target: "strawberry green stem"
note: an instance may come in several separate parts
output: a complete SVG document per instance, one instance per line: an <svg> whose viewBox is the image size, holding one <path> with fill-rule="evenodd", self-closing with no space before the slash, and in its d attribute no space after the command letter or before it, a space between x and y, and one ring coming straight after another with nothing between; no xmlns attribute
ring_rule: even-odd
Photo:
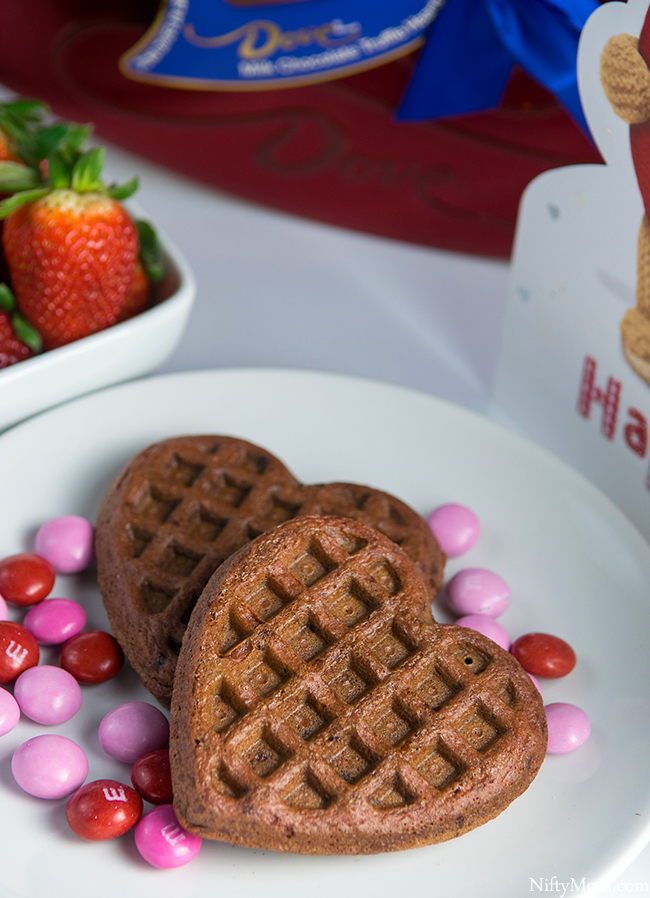
<svg viewBox="0 0 650 898"><path fill-rule="evenodd" d="M46 195L50 192L49 188L45 187L36 189L23 191L15 194L0 202L0 220L4 220L12 212L21 206L34 201Z"/></svg>
<svg viewBox="0 0 650 898"><path fill-rule="evenodd" d="M5 283L0 283L0 310L9 313L13 312L16 307L15 298L13 293L9 287Z"/></svg>
<svg viewBox="0 0 650 898"><path fill-rule="evenodd" d="M11 140L12 150L23 162L12 161L0 162L0 193L11 194L0 206L0 221L22 205L30 203L53 190L70 188L80 193L98 192L120 201L129 197L138 189L138 181L135 177L125 184L106 186L101 178L105 157L105 147L84 148L92 132L92 126L67 122L43 123L42 118L48 107L31 100L21 100L8 104L0 104L0 132L7 134Z"/></svg>
<svg viewBox="0 0 650 898"><path fill-rule="evenodd" d="M0 104L0 130L7 139L12 149L25 164L31 167L38 167L38 160L36 150L36 135L42 126L41 122L48 109L47 105L40 101L26 98L20 98L15 100Z"/></svg>
<svg viewBox="0 0 650 898"><path fill-rule="evenodd" d="M0 161L0 192L5 193L13 193L17 191L23 191L35 188L41 183L41 178L33 169L28 166L21 163L9 161Z"/></svg>
<svg viewBox="0 0 650 898"><path fill-rule="evenodd" d="M100 179L105 157L105 148L99 147L80 154L72 168L70 185L75 191L84 192L105 191L105 187Z"/></svg>
<svg viewBox="0 0 650 898"><path fill-rule="evenodd" d="M155 282L161 280L164 275L164 265L157 235L155 229L147 222L143 220L136 220L135 224L138 231L139 239L139 257L141 262L144 267L150 281Z"/></svg>
<svg viewBox="0 0 650 898"><path fill-rule="evenodd" d="M37 354L41 352L43 348L43 344L42 339L38 331L17 312L14 312L11 318L12 325L17 337L30 348L33 352Z"/></svg>

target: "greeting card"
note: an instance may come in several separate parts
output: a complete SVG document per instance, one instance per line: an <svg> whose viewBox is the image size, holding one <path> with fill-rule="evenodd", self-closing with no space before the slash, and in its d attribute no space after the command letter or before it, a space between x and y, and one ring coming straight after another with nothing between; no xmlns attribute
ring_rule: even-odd
<svg viewBox="0 0 650 898"><path fill-rule="evenodd" d="M541 174L524 191L519 213L501 352L493 397L498 406L533 437L563 457L600 486L646 535L650 538L650 224L650 17L648 0L605 3L587 21L579 44L578 73L580 96L592 137L604 160L602 165L569 166Z"/></svg>

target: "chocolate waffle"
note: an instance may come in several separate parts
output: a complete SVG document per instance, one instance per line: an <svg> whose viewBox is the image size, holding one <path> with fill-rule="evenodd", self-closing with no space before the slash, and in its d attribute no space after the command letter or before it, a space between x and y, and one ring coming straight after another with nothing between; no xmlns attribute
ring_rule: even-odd
<svg viewBox="0 0 650 898"><path fill-rule="evenodd" d="M403 551L379 532L349 519L310 516L294 519L257 538L228 561L214 574L195 607L180 653L172 701L170 749L175 810L182 825L197 835L249 847L305 854L365 854L409 848L454 838L495 817L532 782L545 756L547 733L542 698L515 658L488 639L465 628L423 622L416 610L429 601L419 574Z"/></svg>
<svg viewBox="0 0 650 898"><path fill-rule="evenodd" d="M99 585L112 630L146 688L164 705L169 705L178 653L192 609L209 578L225 559L256 536L287 520L303 514L337 514L357 519L384 532L411 556L426 582L430 602L441 586L445 557L425 521L417 513L395 497L362 485L339 483L306 486L299 483L282 462L267 451L238 438L209 435L180 437L154 444L137 455L120 474L105 495L97 518L96 543ZM431 620L428 602L421 612L425 619Z"/></svg>

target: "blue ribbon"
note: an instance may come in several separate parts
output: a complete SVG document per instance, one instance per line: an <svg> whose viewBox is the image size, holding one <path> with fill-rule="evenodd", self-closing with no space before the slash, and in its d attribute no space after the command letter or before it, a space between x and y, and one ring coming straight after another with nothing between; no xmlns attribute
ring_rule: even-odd
<svg viewBox="0 0 650 898"><path fill-rule="evenodd" d="M415 70L396 116L398 120L417 120L455 116L498 107L514 64L518 65L553 94L585 131L589 133L578 93L576 63L579 37L586 20L599 5L598 0L448 0L432 25Z"/></svg>

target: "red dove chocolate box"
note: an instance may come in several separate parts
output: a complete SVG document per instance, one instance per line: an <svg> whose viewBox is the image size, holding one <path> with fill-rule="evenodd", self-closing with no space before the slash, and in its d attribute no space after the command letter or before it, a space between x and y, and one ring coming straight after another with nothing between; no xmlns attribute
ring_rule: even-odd
<svg viewBox="0 0 650 898"><path fill-rule="evenodd" d="M208 583L192 613L179 657L172 699L170 750L175 811L181 824L194 834L252 848L306 854L367 854L411 848L454 838L497 816L531 784L545 756L548 732L541 695L514 657L483 636L465 628L425 621L421 612L431 598L416 567L404 551L377 530L347 518L328 516L297 517L257 537L223 564Z"/></svg>
<svg viewBox="0 0 650 898"><path fill-rule="evenodd" d="M431 622L430 602L435 598L442 581L446 558L423 518L399 499L370 487L346 483L301 485L280 460L265 450L243 440L227 436L199 435L168 439L148 447L129 462L106 493L97 518L96 539L99 585L112 630L146 688L165 706L170 704L177 658L192 609L210 577L227 558L252 539L287 520L307 514L333 514L355 519L384 533L409 555L423 578L428 599L420 608L421 619ZM274 614L289 598L280 582L272 593L236 625L244 634Z"/></svg>

